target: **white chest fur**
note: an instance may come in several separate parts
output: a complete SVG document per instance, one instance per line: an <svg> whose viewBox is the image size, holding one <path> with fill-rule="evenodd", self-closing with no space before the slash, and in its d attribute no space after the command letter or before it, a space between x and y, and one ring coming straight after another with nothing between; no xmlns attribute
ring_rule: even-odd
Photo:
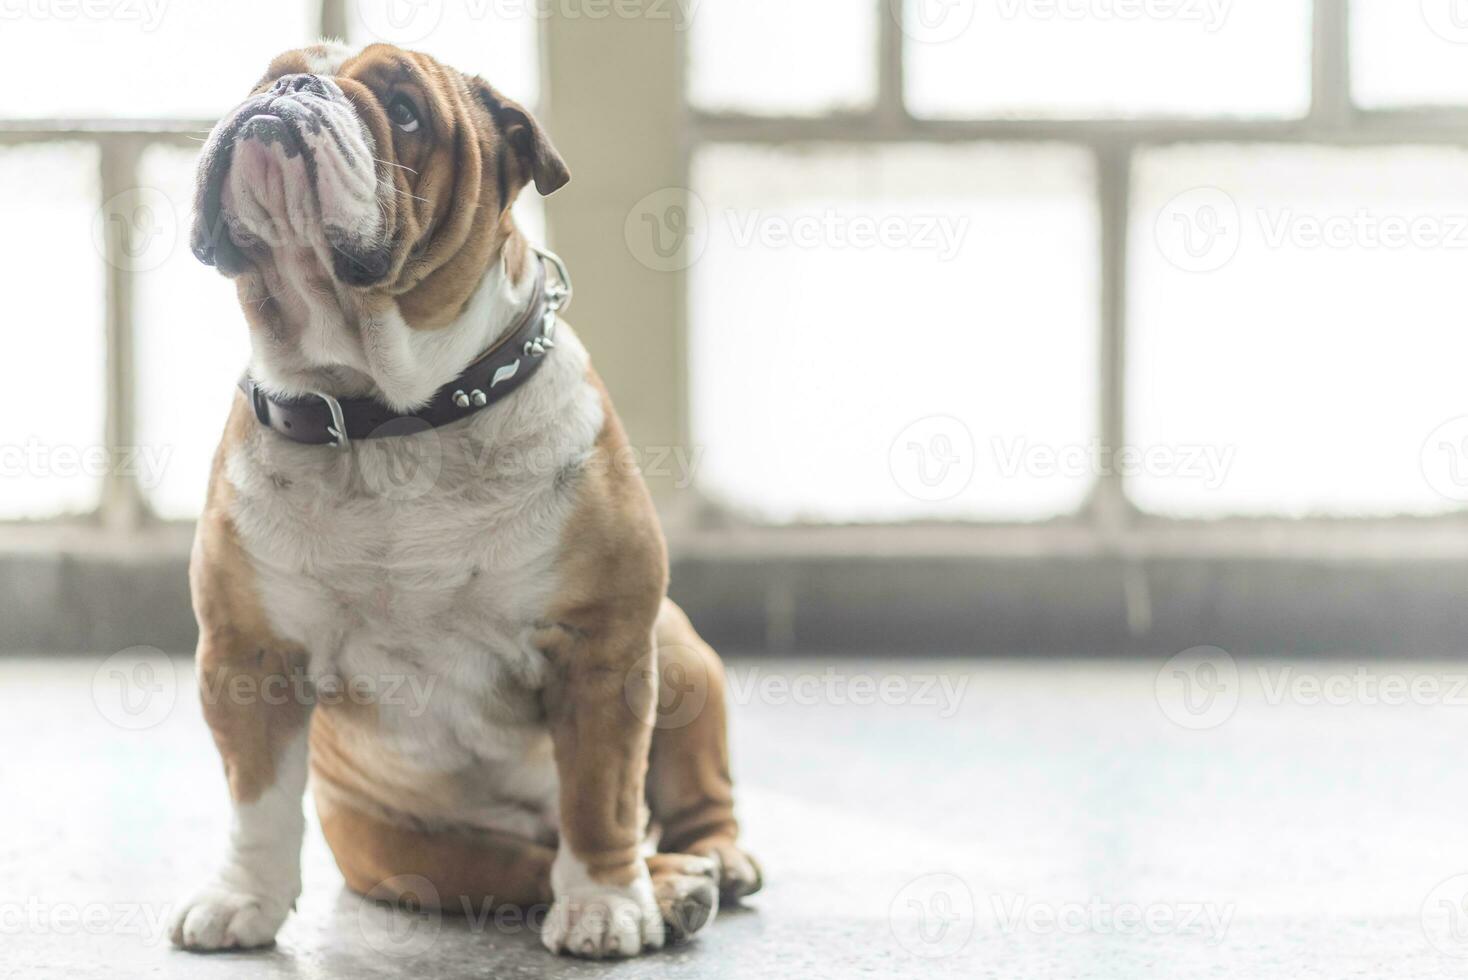
<svg viewBox="0 0 1468 980"><path fill-rule="evenodd" d="M554 792L554 768L538 702L545 663L529 639L557 587L557 559L574 505L577 469L588 460L604 421L600 395L586 378L586 353L570 329L560 326L555 349L532 378L507 400L454 426L385 439L358 440L349 453L295 444L259 428L226 459L227 475L236 492L235 520L251 562L273 632L307 650L311 676L322 696L372 703L379 746L402 766L460 787L444 805L463 812L433 814L448 819L503 827L507 801L514 812ZM541 836L538 828L505 827Z"/></svg>

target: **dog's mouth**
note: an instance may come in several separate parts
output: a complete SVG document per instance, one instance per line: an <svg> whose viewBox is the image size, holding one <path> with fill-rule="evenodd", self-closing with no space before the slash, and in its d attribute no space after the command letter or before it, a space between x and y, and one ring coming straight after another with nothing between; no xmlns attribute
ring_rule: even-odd
<svg viewBox="0 0 1468 980"><path fill-rule="evenodd" d="M191 247L197 259L231 276L245 272L260 253L283 246L313 249L344 284L364 286L380 281L388 270L371 137L339 90L318 85L308 91L266 92L248 99L214 129L201 156Z"/></svg>

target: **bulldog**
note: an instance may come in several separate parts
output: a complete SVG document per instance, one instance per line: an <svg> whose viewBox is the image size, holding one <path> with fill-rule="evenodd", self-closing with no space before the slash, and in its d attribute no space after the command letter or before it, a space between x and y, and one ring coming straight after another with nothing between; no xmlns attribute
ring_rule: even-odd
<svg viewBox="0 0 1468 980"><path fill-rule="evenodd" d="M558 319L571 287L560 260L529 245L512 220L510 207L526 184L547 196L569 181L568 169L535 117L481 79L387 44L352 50L331 42L278 56L248 98L213 129L200 158L192 247L197 257L234 280L253 350L217 453L189 570L199 634L196 663L205 716L222 759L234 816L221 870L180 908L171 927L174 944L197 951L270 945L301 891L302 800L309 778L322 830L349 888L367 897L480 915L504 906L542 911L541 940L550 951L595 958L632 955L689 937L712 921L719 906L759 889L760 869L738 845L725 727L724 676L719 659L665 594L668 562L659 523L612 406L575 333Z"/></svg>

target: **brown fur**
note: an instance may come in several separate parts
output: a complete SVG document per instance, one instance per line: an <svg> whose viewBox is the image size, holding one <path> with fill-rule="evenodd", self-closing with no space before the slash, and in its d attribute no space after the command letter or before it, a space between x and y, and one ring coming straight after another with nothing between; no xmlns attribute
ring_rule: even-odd
<svg viewBox="0 0 1468 980"><path fill-rule="evenodd" d="M758 871L737 847L726 739L722 665L666 596L667 554L655 511L604 387L591 373L605 408L605 426L577 486L577 507L562 539L562 578L557 598L535 636L552 669L542 698L559 776L562 840L597 880L625 885L641 870L639 849L651 818L662 828L665 853L646 861L674 938L691 933L718 902L706 892L715 881L731 896L758 888ZM517 193L532 180L546 194L568 179L563 164L530 114L480 81L388 45L373 45L345 63L336 79L379 143L380 178L394 183L392 272L381 286L348 291L321 269L319 292L336 294L348 316L394 301L416 329L442 328L460 312L490 264L508 256L510 269L521 270L527 247L507 213ZM323 829L350 888L380 896L383 881L418 874L435 884L441 898L531 905L549 900L550 846L497 832L423 827L360 804L399 792L452 794L378 754L367 768L350 749L355 729L373 725L372 708L349 703L316 711L311 727L312 762ZM286 677L298 692L306 653L272 636L232 521L233 495L222 464L227 454L256 433L252 409L238 396L216 460L190 570L200 634L198 664L208 722L220 749L234 800L249 803L273 783L278 755L312 715L309 695L277 703L209 695L242 678L258 687ZM253 329L280 334L298 315L269 256L256 256L254 267L238 277L240 299ZM669 699L658 696L674 676L697 678L706 702L694 718L658 723ZM423 133L402 134L389 125L382 105L387 91L409 90L425 114ZM309 65L300 51L277 57L259 87Z"/></svg>
<svg viewBox="0 0 1468 980"><path fill-rule="evenodd" d="M309 718L310 702L304 674L305 652L274 637L263 613L247 558L237 539L230 511L234 493L223 472L225 456L256 424L242 397L237 395L222 443L214 459L208 503L198 525L190 567L191 592L200 634L195 661L205 716L223 761L232 798L239 803L250 803L274 783L277 758Z"/></svg>

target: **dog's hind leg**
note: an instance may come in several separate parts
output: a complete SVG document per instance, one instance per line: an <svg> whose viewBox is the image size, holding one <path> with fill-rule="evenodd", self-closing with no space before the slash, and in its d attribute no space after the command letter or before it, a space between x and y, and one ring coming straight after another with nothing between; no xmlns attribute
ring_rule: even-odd
<svg viewBox="0 0 1468 980"><path fill-rule="evenodd" d="M462 915L476 923L517 924L542 918L552 901L551 868L556 849L512 835L490 831L441 831L432 833L378 819L333 799L318 786L317 805L323 831L350 890L373 899ZM714 859L687 855L661 854L647 858L658 907L673 942L685 941L714 918L718 905L718 863ZM499 912L510 908L518 913L507 920Z"/></svg>
<svg viewBox="0 0 1468 980"><path fill-rule="evenodd" d="M725 899L736 899L757 892L762 882L759 865L737 845L738 825L735 818L727 736L726 686L723 665L714 650L698 636L685 614L670 600L665 600L655 627L660 686L657 719L650 752L647 793L653 819L660 829L659 851L669 854L686 854L716 860L720 890Z"/></svg>
<svg viewBox="0 0 1468 980"><path fill-rule="evenodd" d="M380 819L334 799L317 784L316 801L323 832L349 888L362 895L387 902L411 901L414 905L477 918L503 907L543 910L551 902L550 870L554 849L511 834L484 830L428 831Z"/></svg>

